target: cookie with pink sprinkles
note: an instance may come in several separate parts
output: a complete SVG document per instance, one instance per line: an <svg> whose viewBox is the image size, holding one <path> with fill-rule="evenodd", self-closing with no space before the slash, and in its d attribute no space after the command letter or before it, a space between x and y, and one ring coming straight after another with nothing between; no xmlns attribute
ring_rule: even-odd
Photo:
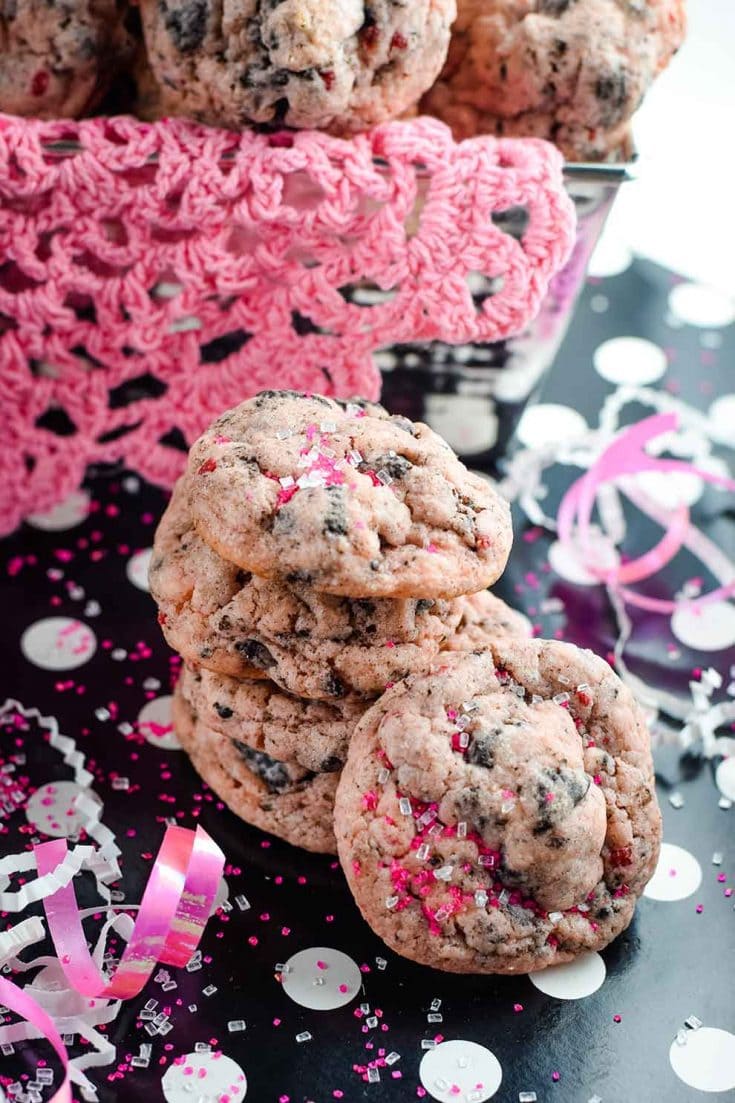
<svg viewBox="0 0 735 1103"><path fill-rule="evenodd" d="M310 584L315 591L361 598L387 597L446 598L476 591L493 583L505 567L512 540L509 505L486 481L468 471L444 441L427 426L387 412L380 406L359 400L347 402L288 391L265 391L220 416L191 449L188 470L191 509L195 527L205 541L227 561L263 577Z"/></svg>
<svg viewBox="0 0 735 1103"><path fill-rule="evenodd" d="M446 971L476 973L523 973L572 960L579 952L603 948L630 924L637 899L653 873L659 853L661 828L647 728L632 695L603 660L564 642L505 640L489 645L484 652L443 656L430 675L410 678L389 690L365 715L354 733L336 797L335 822L339 857L358 906L373 930L395 951L415 961Z"/></svg>

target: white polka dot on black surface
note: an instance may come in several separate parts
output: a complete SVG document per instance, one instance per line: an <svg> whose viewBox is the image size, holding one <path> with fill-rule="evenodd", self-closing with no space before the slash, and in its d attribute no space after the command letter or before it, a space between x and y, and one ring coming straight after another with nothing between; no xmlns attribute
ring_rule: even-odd
<svg viewBox="0 0 735 1103"><path fill-rule="evenodd" d="M598 374L608 382L618 385L644 385L652 383L659 379L665 374L668 364L665 352L657 345L647 339L631 336L614 337L600 345L595 351L593 358L594 367Z"/></svg>
<svg viewBox="0 0 735 1103"><path fill-rule="evenodd" d="M718 764L715 775L716 782L721 794L735 803L735 755L724 759Z"/></svg>
<svg viewBox="0 0 735 1103"><path fill-rule="evenodd" d="M62 531L75 527L85 520L89 513L90 499L89 494L85 491L80 489L73 492L65 499L49 510L42 513L36 513L29 515L26 519L28 524L35 528L45 531Z"/></svg>
<svg viewBox="0 0 735 1103"><path fill-rule="evenodd" d="M662 845L658 863L653 876L644 890L644 895L650 899L663 902L671 902L686 899L698 890L702 880L702 872L700 864L692 854L682 847L664 842Z"/></svg>
<svg viewBox="0 0 735 1103"><path fill-rule="evenodd" d="M735 604L728 601L713 601L704 604L683 606L675 611L671 619L671 629L674 636L682 643L695 650L708 652L723 650L735 645Z"/></svg>
<svg viewBox="0 0 735 1103"><path fill-rule="evenodd" d="M148 575L148 571L153 549L151 548L146 548L135 553L128 561L126 567L126 573L129 581L137 588L145 592L149 592Z"/></svg>
<svg viewBox="0 0 735 1103"><path fill-rule="evenodd" d="M735 320L735 298L717 289L698 283L681 283L673 288L669 296L669 309L674 317L687 324L703 328L723 327L732 324Z"/></svg>
<svg viewBox="0 0 735 1103"><path fill-rule="evenodd" d="M617 232L609 231L602 234L591 256L588 268L588 275L595 278L611 277L622 273L632 264L633 254Z"/></svg>
<svg viewBox="0 0 735 1103"><path fill-rule="evenodd" d="M231 1058L217 1051L189 1053L178 1062L171 1065L162 1078L161 1087L166 1103L233 1103L241 1103L247 1092L247 1080L242 1068Z"/></svg>
<svg viewBox="0 0 735 1103"><path fill-rule="evenodd" d="M25 807L25 813L28 820L39 832L54 837L68 837L77 835L87 817L78 813L74 806L76 799L83 794L101 807L102 802L94 792L70 781L48 783L38 788L29 799Z"/></svg>
<svg viewBox="0 0 735 1103"><path fill-rule="evenodd" d="M432 1098L442 1103L484 1103L496 1094L502 1082L502 1067L492 1051L476 1042L461 1040L449 1040L441 1043L426 1052L420 1064L419 1075L423 1086Z"/></svg>
<svg viewBox="0 0 735 1103"><path fill-rule="evenodd" d="M609 300L606 295L598 294L591 297L590 302L590 308L595 313L605 313L609 307Z"/></svg>
<svg viewBox="0 0 735 1103"><path fill-rule="evenodd" d="M81 621L65 617L49 617L38 621L31 625L24 631L20 641L21 650L26 659L34 665L43 669L58 671L78 668L90 660L95 653L97 646L96 637L92 629Z"/></svg>
<svg viewBox="0 0 735 1103"><path fill-rule="evenodd" d="M590 530L590 549L588 558L574 543L555 541L549 546L548 557L551 567L560 578L577 585L588 586L599 584L600 580L589 568L592 560L597 568L614 569L618 561L617 554L610 540L596 528Z"/></svg>
<svg viewBox="0 0 735 1103"><path fill-rule="evenodd" d="M526 446L535 448L565 440L570 440L587 432L588 426L582 414L568 406L552 403L540 403L529 407L524 412L517 428L518 439Z"/></svg>
<svg viewBox="0 0 735 1103"><path fill-rule="evenodd" d="M606 967L603 959L596 951L581 954L572 961L528 974L529 978L535 987L545 994L561 1000L572 1000L581 999L591 995L600 988L606 978Z"/></svg>
<svg viewBox="0 0 735 1103"><path fill-rule="evenodd" d="M328 947L312 947L296 953L285 962L281 983L284 993L300 1006L315 1010L332 1010L348 1004L360 993L361 975L357 963L345 953Z"/></svg>
<svg viewBox="0 0 735 1103"><path fill-rule="evenodd" d="M735 1034L720 1028L703 1026L696 1030L688 1030L672 1043L669 1053L670 1063L675 1074L687 1085L701 1092L716 1093L735 1090Z"/></svg>
<svg viewBox="0 0 735 1103"><path fill-rule="evenodd" d="M482 453L496 444L498 430L498 420L493 402L488 397L478 396L443 394L426 394L425 399L425 418L432 429L439 434L459 453L467 456Z"/></svg>
<svg viewBox="0 0 735 1103"><path fill-rule="evenodd" d="M151 745L164 749L180 749L180 744L173 728L172 715L172 697L168 695L155 698L147 702L139 712L137 720L138 730Z"/></svg>
<svg viewBox="0 0 735 1103"><path fill-rule="evenodd" d="M719 397L710 405L709 412L709 418L716 430L725 434L731 434L730 438L732 441L732 435L735 425L735 394L728 393Z"/></svg>

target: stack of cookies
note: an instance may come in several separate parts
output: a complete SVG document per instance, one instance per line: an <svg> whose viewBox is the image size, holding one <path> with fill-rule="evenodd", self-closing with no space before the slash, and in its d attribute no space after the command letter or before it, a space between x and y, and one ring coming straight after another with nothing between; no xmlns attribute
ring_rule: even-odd
<svg viewBox="0 0 735 1103"><path fill-rule="evenodd" d="M396 952L433 967L460 972L513 973L539 969L603 947L627 926L658 858L661 830L647 729L632 695L603 659L565 643L529 639L527 623L484 589L502 573L512 541L508 507L485 481L467 471L433 431L364 401L344 402L290 392L265 392L220 417L192 448L186 474L177 486L156 535L150 582L165 635L186 661L174 698L174 721L180 740L203 779L243 819L307 849L337 853L356 902L370 927Z"/></svg>
<svg viewBox="0 0 735 1103"><path fill-rule="evenodd" d="M191 449L187 472L178 483L156 534L149 578L163 633L185 662L175 694L174 715L178 736L203 780L243 819L308 850L335 852L333 809L336 788L353 730L370 705L394 682L430 671L440 652L481 649L500 637L528 635L527 621L483 588L498 579L512 544L509 509L486 481L467 471L440 437L426 427L362 401L346 402L288 392L265 392L221 416Z"/></svg>

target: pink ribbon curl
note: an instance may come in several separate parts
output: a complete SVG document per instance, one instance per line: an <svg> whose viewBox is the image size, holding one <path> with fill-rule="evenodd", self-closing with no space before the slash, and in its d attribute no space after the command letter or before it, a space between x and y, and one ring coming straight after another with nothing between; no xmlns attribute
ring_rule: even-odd
<svg viewBox="0 0 735 1103"><path fill-rule="evenodd" d="M212 910L225 859L219 847L201 827L191 830L175 826L168 827L146 886L132 933L113 978L109 981L97 967L89 952L72 883L62 886L43 900L50 934L62 968L72 988L90 999L104 998L128 999L140 993L158 962L180 967L187 963L196 949ZM0 978L0 1000L38 1028L55 1049L64 1066L64 1080L53 1096L51 1103L70 1103L69 1060L64 1046L51 1018L36 1002L11 982ZM67 840L55 839L34 847L39 875L53 872L67 857Z"/></svg>
<svg viewBox="0 0 735 1103"><path fill-rule="evenodd" d="M673 512L661 540L646 553L626 563L607 568L599 565L599 553L592 548L590 525L592 514L599 490L605 484L613 484L626 477L649 471L693 474L724 489L735 490L735 480L711 472L684 461L657 458L644 451L646 445L661 434L678 428L679 420L676 412L650 416L622 431L602 453L585 474L575 481L563 497L557 516L559 541L573 554L582 550L584 568L600 581L616 588L628 603L652 612L672 613L682 606L696 606L735 595L735 580L696 598L673 601L650 598L628 588L627 584L641 581L655 574L671 561L696 529L691 525L689 508L683 504Z"/></svg>

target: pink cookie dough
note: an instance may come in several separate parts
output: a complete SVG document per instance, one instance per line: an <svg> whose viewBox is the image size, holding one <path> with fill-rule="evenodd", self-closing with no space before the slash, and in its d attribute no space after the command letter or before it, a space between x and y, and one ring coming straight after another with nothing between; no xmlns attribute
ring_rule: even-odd
<svg viewBox="0 0 735 1103"><path fill-rule="evenodd" d="M570 161L595 161L630 156L629 121L652 82L666 66L683 40L685 28L684 0L459 0L447 62L438 81L423 98L422 109L449 124L458 139L486 132L494 135L542 137L553 141Z"/></svg>

